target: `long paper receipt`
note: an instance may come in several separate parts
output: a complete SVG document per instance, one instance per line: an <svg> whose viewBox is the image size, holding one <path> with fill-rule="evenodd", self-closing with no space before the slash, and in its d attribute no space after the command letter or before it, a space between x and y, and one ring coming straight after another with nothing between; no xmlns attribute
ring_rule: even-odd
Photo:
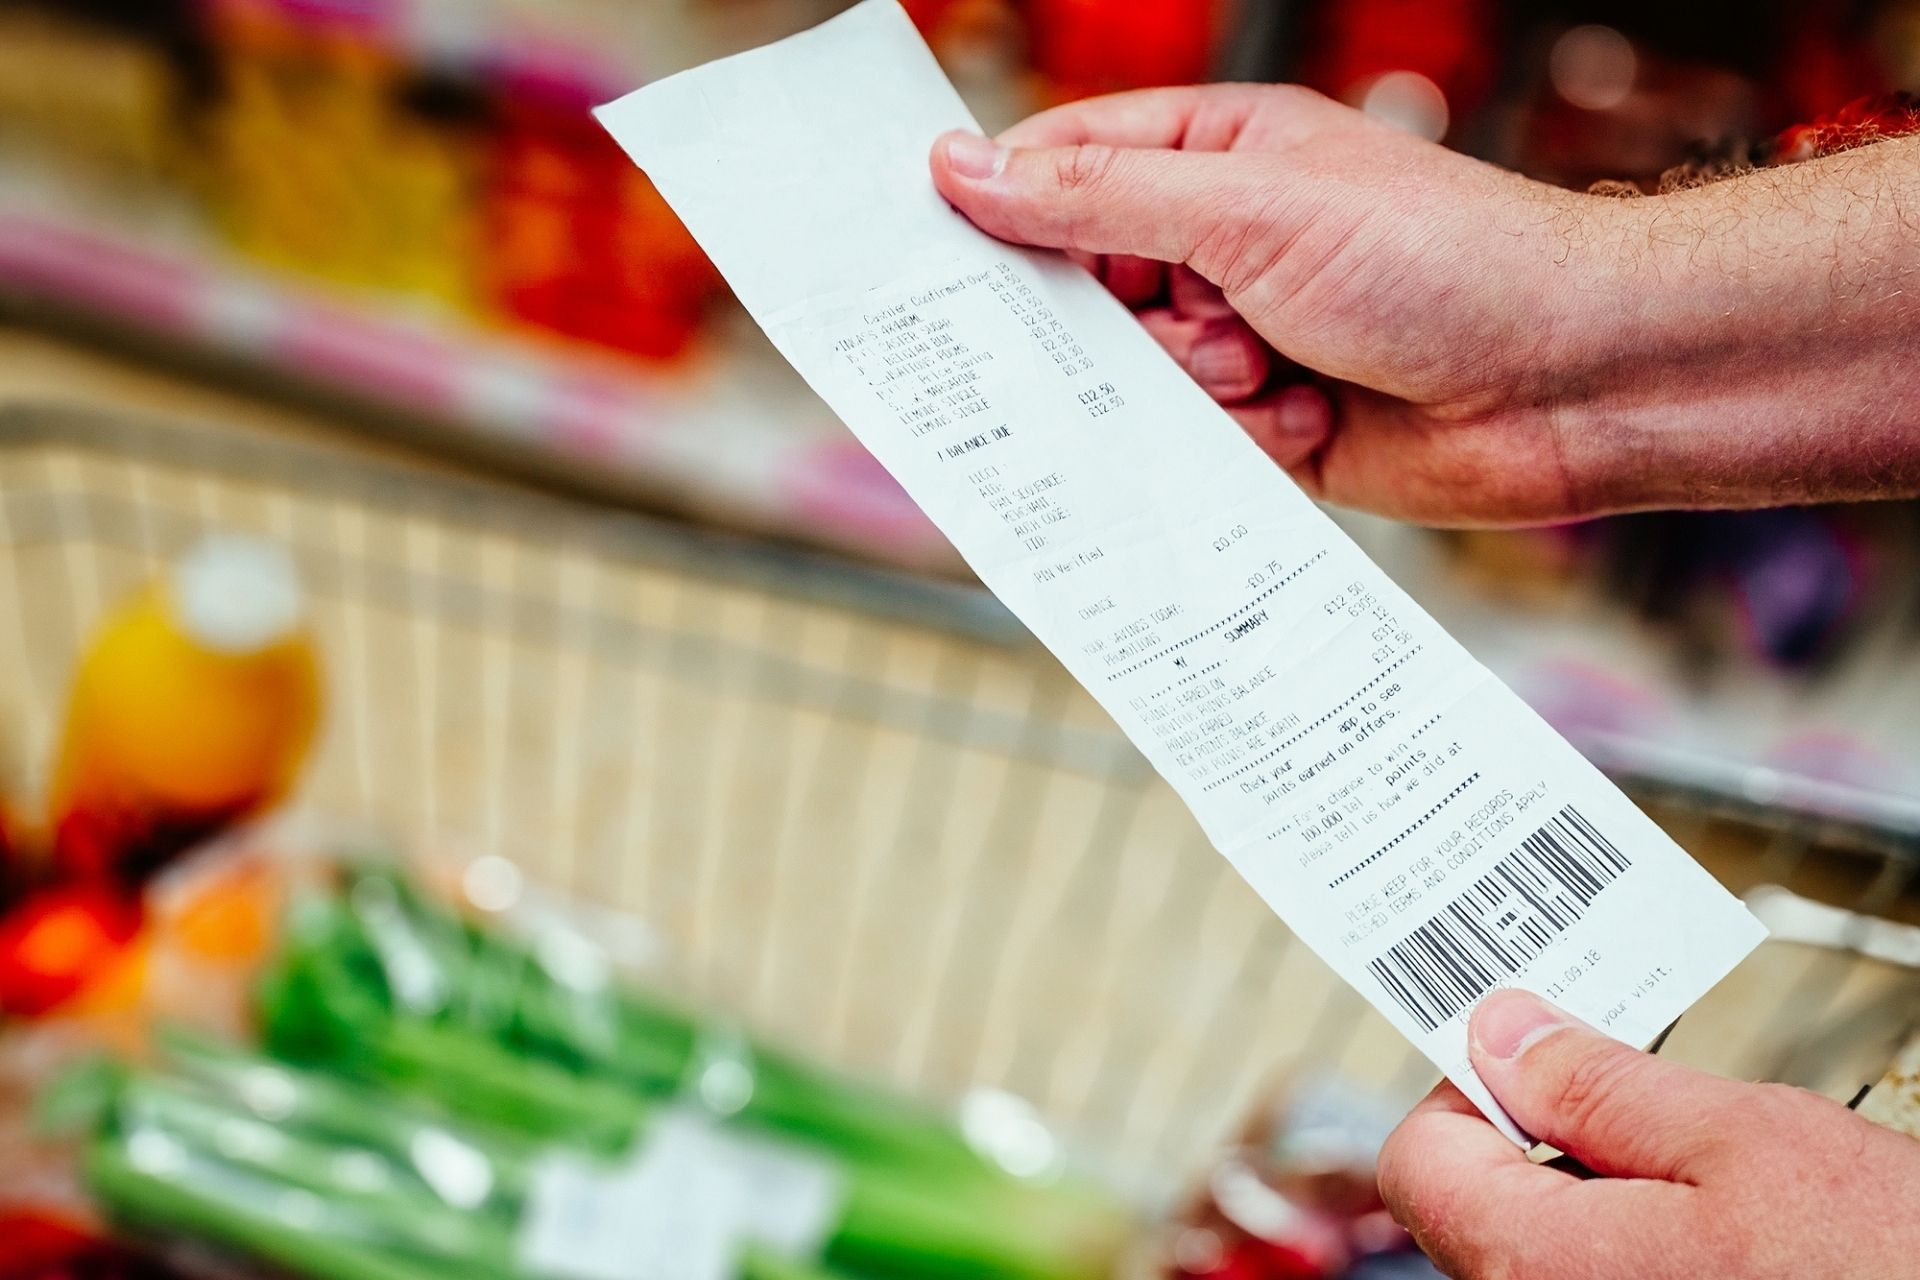
<svg viewBox="0 0 1920 1280"><path fill-rule="evenodd" d="M986 583L1096 697L1185 800L1217 847L1287 923L1516 1138L1467 1061L1466 1011L1498 985L1525 985L1625 1041L1645 1044L1757 946L1764 929L1680 848L1387 578L1242 432L1092 277L1060 256L1012 247L981 233L945 204L930 182L927 155L940 132L978 127L895 0L870 0L808 33L657 82L601 110L600 119L680 214L772 341L943 530Z"/></svg>

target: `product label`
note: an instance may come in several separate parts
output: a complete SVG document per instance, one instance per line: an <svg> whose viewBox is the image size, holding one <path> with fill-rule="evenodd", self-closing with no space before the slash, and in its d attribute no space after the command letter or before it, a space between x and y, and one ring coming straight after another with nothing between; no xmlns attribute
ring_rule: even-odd
<svg viewBox="0 0 1920 1280"><path fill-rule="evenodd" d="M654 1119L631 1160L612 1167L566 1151L548 1155L535 1166L520 1231L518 1260L529 1273L561 1280L734 1280L742 1246L755 1243L788 1258L816 1257L833 1226L843 1198L840 1179L830 1166L800 1149L730 1134L705 1115L672 1110Z"/></svg>

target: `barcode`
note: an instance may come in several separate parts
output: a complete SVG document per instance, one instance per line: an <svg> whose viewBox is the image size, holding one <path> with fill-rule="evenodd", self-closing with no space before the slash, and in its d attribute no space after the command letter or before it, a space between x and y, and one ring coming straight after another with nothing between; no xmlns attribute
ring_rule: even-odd
<svg viewBox="0 0 1920 1280"><path fill-rule="evenodd" d="M1394 999L1427 1031L1434 1030L1507 977L1517 974L1556 937L1581 918L1600 891L1630 867L1627 857L1570 805L1562 810L1441 911L1367 966Z"/></svg>

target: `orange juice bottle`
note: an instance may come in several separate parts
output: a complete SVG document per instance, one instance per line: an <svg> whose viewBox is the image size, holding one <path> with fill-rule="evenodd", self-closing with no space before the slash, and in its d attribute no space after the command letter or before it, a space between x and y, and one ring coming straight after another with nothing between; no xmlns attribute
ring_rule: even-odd
<svg viewBox="0 0 1920 1280"><path fill-rule="evenodd" d="M290 556L272 543L218 536L196 545L167 574L108 616L83 658L73 687L50 800L56 876L138 884L181 851L285 796L309 751L319 711L319 670L300 584Z"/></svg>

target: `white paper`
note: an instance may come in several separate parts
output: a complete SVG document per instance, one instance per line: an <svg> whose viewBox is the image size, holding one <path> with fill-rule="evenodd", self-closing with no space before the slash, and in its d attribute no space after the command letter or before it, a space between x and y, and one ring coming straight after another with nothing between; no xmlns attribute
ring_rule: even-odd
<svg viewBox="0 0 1920 1280"><path fill-rule="evenodd" d="M698 1112L670 1110L654 1118L631 1160L613 1167L564 1151L544 1157L534 1166L518 1241L518 1263L531 1274L562 1280L731 1280L738 1274L740 1249L751 1242L787 1258L817 1257L837 1218L844 1192L833 1168L801 1149L733 1134Z"/></svg>
<svg viewBox="0 0 1920 1280"><path fill-rule="evenodd" d="M662 191L781 351L938 524L989 586L1096 697L1188 803L1215 844L1290 926L1518 1139L1466 1062L1465 1010L1495 984L1533 988L1625 1041L1645 1044L1755 947L1764 932L1742 907L1371 563L1174 363L1093 278L1058 255L1010 247L977 231L931 186L927 153L943 130L977 127L895 0L870 0L809 33L655 83L601 110L600 119Z"/></svg>

